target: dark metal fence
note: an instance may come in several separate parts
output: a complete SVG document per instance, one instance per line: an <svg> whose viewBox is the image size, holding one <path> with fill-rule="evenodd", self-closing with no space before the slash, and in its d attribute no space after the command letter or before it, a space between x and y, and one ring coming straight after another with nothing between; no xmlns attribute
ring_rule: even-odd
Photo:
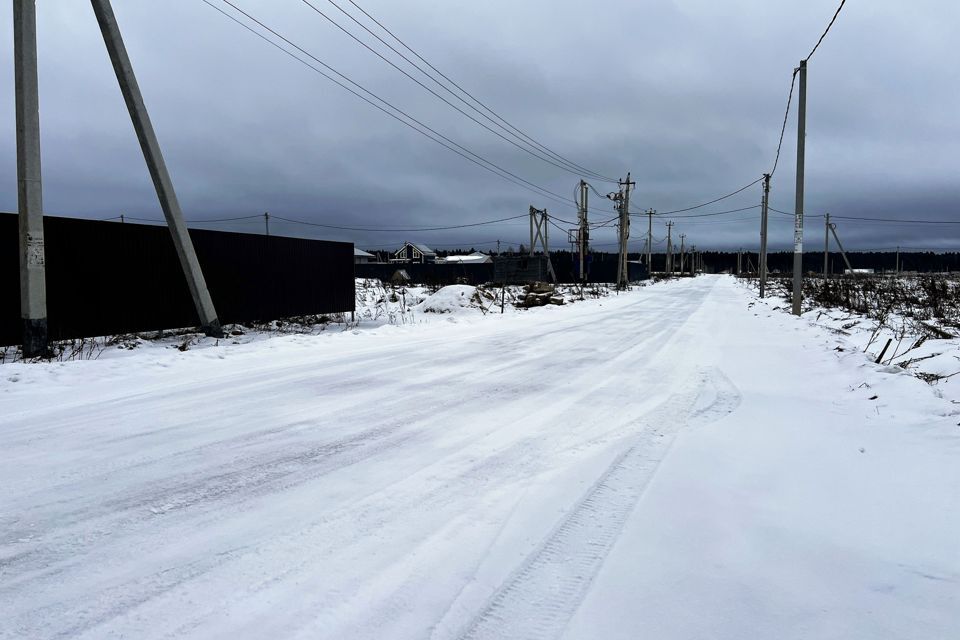
<svg viewBox="0 0 960 640"><path fill-rule="evenodd" d="M389 264L377 263L356 264L355 269L356 278L364 278L379 279L384 282L390 282L396 272L403 269L409 277L412 283L430 285L468 284L473 285L482 284L493 280L494 270L493 264L441 264L393 263Z"/></svg>
<svg viewBox="0 0 960 640"><path fill-rule="evenodd" d="M44 219L48 316L50 340L196 326L199 322L167 227L49 217ZM232 323L259 321L302 315L353 311L355 306L353 244L347 243L201 230L189 231L221 322ZM21 339L17 215L0 213L0 345L18 344Z"/></svg>
<svg viewBox="0 0 960 640"><path fill-rule="evenodd" d="M378 263L356 264L355 275L360 278L376 278L388 283L398 270L404 270L412 283L432 285L447 285L460 283L475 285L491 282L516 284L550 280L545 257L541 255L531 256L493 256L493 264L452 264L440 263L432 264ZM589 283L615 283L617 271L617 254L594 253L590 257ZM575 283L580 281L576 277L572 253L560 251L550 255L559 283ZM631 282L648 278L646 267L632 261L629 265L629 275Z"/></svg>

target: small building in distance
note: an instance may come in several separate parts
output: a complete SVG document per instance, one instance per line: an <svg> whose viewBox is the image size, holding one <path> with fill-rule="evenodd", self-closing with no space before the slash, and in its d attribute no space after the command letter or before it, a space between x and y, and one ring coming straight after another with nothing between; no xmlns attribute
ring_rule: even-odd
<svg viewBox="0 0 960 640"><path fill-rule="evenodd" d="M403 247L394 253L391 262L398 263L429 264L435 263L437 259L436 253L426 245L408 242L405 242Z"/></svg>
<svg viewBox="0 0 960 640"><path fill-rule="evenodd" d="M491 264L493 261L491 256L480 252L475 252L475 253L464 255L450 255L444 258L438 258L437 263L454 264L461 264L465 265L470 264Z"/></svg>
<svg viewBox="0 0 960 640"><path fill-rule="evenodd" d="M362 250L354 247L354 264L366 264L376 262L376 257L372 254Z"/></svg>
<svg viewBox="0 0 960 640"><path fill-rule="evenodd" d="M875 269L871 268L857 268L853 269L845 269L844 272L845 275L871 275L875 273Z"/></svg>

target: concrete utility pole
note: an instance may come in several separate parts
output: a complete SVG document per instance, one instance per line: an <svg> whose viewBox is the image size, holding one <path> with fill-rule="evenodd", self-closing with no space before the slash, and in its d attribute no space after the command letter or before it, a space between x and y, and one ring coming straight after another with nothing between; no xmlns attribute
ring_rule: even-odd
<svg viewBox="0 0 960 640"><path fill-rule="evenodd" d="M673 271L672 242L672 227L674 223L672 221L667 223L667 231L668 229L667 244L666 271L668 276L671 276Z"/></svg>
<svg viewBox="0 0 960 640"><path fill-rule="evenodd" d="M98 22L127 107L164 214L201 323L202 330L209 336L222 336L221 327L186 225L178 200L122 38L120 30L109 0L90 0Z"/></svg>
<svg viewBox="0 0 960 640"><path fill-rule="evenodd" d="M679 269L679 273L681 276L684 274L685 252L684 242L685 240L685 234L681 234L680 264Z"/></svg>
<svg viewBox="0 0 960 640"><path fill-rule="evenodd" d="M580 180L580 200L578 210L578 220L579 224L578 239L579 272L579 277L582 284L586 284L587 280L586 267L586 255L588 248L589 231L588 220L588 185L584 180Z"/></svg>
<svg viewBox="0 0 960 640"><path fill-rule="evenodd" d="M897 246L896 256L895 271L898 276L900 272L900 248L901 247Z"/></svg>
<svg viewBox="0 0 960 640"><path fill-rule="evenodd" d="M767 274L767 223L770 183L771 174L764 174L761 220L761 244L759 262L759 294L762 299L765 293Z"/></svg>
<svg viewBox="0 0 960 640"><path fill-rule="evenodd" d="M269 212L265 212L264 214L265 226L265 234L268 238L270 236L269 225Z"/></svg>
<svg viewBox="0 0 960 640"><path fill-rule="evenodd" d="M739 248L737 255L737 262L736 271L737 275L741 275L742 271L742 248Z"/></svg>
<svg viewBox="0 0 960 640"><path fill-rule="evenodd" d="M652 219L656 212L656 211L651 208L646 212L648 217L647 256L647 263L648 271L651 276L653 271L652 266Z"/></svg>
<svg viewBox="0 0 960 640"><path fill-rule="evenodd" d="M623 198L621 210L622 219L621 232L623 238L622 243L621 261L622 269L622 275L621 282L625 289L629 284L628 255L628 246L630 222L630 213L629 208L630 190L634 183L630 180L630 172L628 172L626 180L623 184Z"/></svg>
<svg viewBox="0 0 960 640"><path fill-rule="evenodd" d="M825 279L829 277L829 267L828 263L829 255L829 245L830 223L830 213L825 213L825 233L824 256L823 276Z"/></svg>
<svg viewBox="0 0 960 640"><path fill-rule="evenodd" d="M626 180L617 181L620 188L619 192L606 196L615 201L619 216L619 248L617 282L617 289L625 289L629 286L628 255L628 248L630 217L629 206L630 189L635 183L631 181L629 171Z"/></svg>
<svg viewBox="0 0 960 640"><path fill-rule="evenodd" d="M792 313L797 316L801 314L802 280L803 224L804 184L805 136L806 101L807 60L801 60L799 70L798 119L797 156L796 175L795 216Z"/></svg>
<svg viewBox="0 0 960 640"><path fill-rule="evenodd" d="M23 340L22 355L27 358L45 355L48 350L48 334L45 275L45 254L42 197L41 162L35 0L13 0L16 131L17 153L19 245L20 295Z"/></svg>

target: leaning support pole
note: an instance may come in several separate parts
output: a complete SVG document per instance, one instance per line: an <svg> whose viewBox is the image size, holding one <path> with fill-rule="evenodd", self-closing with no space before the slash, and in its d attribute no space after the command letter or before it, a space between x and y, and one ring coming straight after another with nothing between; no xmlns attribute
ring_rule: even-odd
<svg viewBox="0 0 960 640"><path fill-rule="evenodd" d="M209 336L218 336L222 335L219 321L181 211L179 203L146 108L114 14L109 0L91 0L103 37L138 138L179 258L193 300L199 316L202 330Z"/></svg>
<svg viewBox="0 0 960 640"><path fill-rule="evenodd" d="M14 0L13 8L18 198L20 294L23 335L22 353L24 357L43 356L48 350L48 333L46 300L45 257L42 198L41 165L35 0Z"/></svg>
<svg viewBox="0 0 960 640"><path fill-rule="evenodd" d="M853 269L851 264L836 232L836 224L830 224L829 229L832 233L837 244L846 266L848 272L852 275L853 273Z"/></svg>
<svg viewBox="0 0 960 640"><path fill-rule="evenodd" d="M794 243L792 313L797 316L801 315L802 283L803 225L804 185L805 138L806 96L807 60L801 60L799 70L798 123L796 182Z"/></svg>
<svg viewBox="0 0 960 640"><path fill-rule="evenodd" d="M825 213L825 231L824 254L823 276L825 279L829 277L829 266L828 262L829 256L829 235L831 223L830 222L830 213Z"/></svg>

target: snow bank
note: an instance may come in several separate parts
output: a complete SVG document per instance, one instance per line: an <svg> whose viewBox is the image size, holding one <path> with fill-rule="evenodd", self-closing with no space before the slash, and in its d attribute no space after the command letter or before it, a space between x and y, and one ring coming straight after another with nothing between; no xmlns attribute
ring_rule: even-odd
<svg viewBox="0 0 960 640"><path fill-rule="evenodd" d="M478 301L477 288L469 285L451 285L442 288L414 308L415 311L427 313L456 313L467 309L480 310L480 305Z"/></svg>

